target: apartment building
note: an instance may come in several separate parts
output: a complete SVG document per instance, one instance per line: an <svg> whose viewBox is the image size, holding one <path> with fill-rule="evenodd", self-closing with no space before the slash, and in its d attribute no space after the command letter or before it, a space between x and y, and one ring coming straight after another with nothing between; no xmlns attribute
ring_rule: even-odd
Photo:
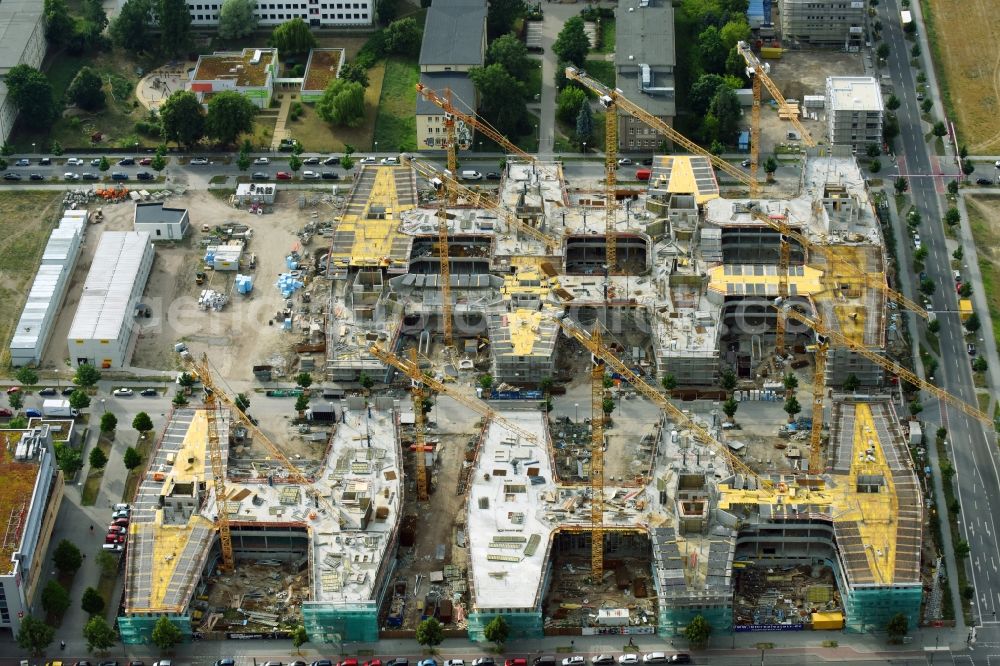
<svg viewBox="0 0 1000 666"><path fill-rule="evenodd" d="M840 46L847 47L863 45L864 37L865 0L781 0L781 27L783 39L789 42L802 42L814 45Z"/></svg>
<svg viewBox="0 0 1000 666"><path fill-rule="evenodd" d="M6 141L9 137L16 119L17 111L13 104L8 98L8 92L3 80L9 70L20 64L26 64L36 68L40 66L46 52L47 44L44 34L42 3L38 0L4 0L0 5L0 141Z"/></svg>
<svg viewBox="0 0 1000 666"><path fill-rule="evenodd" d="M884 108L879 82L873 77L828 77L826 81L826 101L828 138L832 144L850 145L856 150L863 150L870 144L881 145L883 140L883 120Z"/></svg>
<svg viewBox="0 0 1000 666"><path fill-rule="evenodd" d="M331 2L324 0L302 0L295 2L258 2L256 12L260 26L274 26L296 18L304 20L312 27L323 28L365 26L373 24L375 0L362 0L358 2ZM193 27L213 27L218 25L220 11L223 1L217 0L213 2L188 2Z"/></svg>

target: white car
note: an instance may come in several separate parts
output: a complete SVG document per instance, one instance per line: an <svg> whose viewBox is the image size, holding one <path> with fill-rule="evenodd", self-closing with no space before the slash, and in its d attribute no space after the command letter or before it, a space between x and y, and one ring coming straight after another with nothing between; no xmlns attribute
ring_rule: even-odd
<svg viewBox="0 0 1000 666"><path fill-rule="evenodd" d="M210 161L206 158L202 157L192 158L189 163L191 165L208 165Z"/></svg>
<svg viewBox="0 0 1000 666"><path fill-rule="evenodd" d="M254 159L253 164L258 165L265 165L269 164L269 158L265 157L259 157Z"/></svg>
<svg viewBox="0 0 1000 666"><path fill-rule="evenodd" d="M90 164L92 166L99 166L101 163L101 158L95 158L91 159Z"/></svg>
<svg viewBox="0 0 1000 666"><path fill-rule="evenodd" d="M628 166L634 164L634 162L629 158L622 158L618 160L618 165L621 166Z"/></svg>
<svg viewBox="0 0 1000 666"><path fill-rule="evenodd" d="M444 666L465 666L464 660L460 659L449 659L444 661Z"/></svg>
<svg viewBox="0 0 1000 666"><path fill-rule="evenodd" d="M634 653L629 653L621 655L618 660L620 664L638 664L640 660L639 655Z"/></svg>
<svg viewBox="0 0 1000 666"><path fill-rule="evenodd" d="M359 163L365 165L372 164L376 164L377 160L373 157L364 157L359 160Z"/></svg>
<svg viewBox="0 0 1000 666"><path fill-rule="evenodd" d="M72 157L67 159L66 164L68 166L80 166L84 165L84 161L80 158Z"/></svg>
<svg viewBox="0 0 1000 666"><path fill-rule="evenodd" d="M320 175L318 172L307 170L302 172L302 179L320 179Z"/></svg>
<svg viewBox="0 0 1000 666"><path fill-rule="evenodd" d="M380 163L383 165L399 165L399 159L395 157L387 157L381 159Z"/></svg>
<svg viewBox="0 0 1000 666"><path fill-rule="evenodd" d="M585 662L585 657L576 655L578 656L573 656L567 657L562 660L562 666L584 666Z"/></svg>
<svg viewBox="0 0 1000 666"><path fill-rule="evenodd" d="M67 180L79 180L81 177L79 173L70 172L66 172L63 177Z"/></svg>
<svg viewBox="0 0 1000 666"><path fill-rule="evenodd" d="M123 397L132 396L134 392L131 388L123 387L114 390L113 393L114 396Z"/></svg>

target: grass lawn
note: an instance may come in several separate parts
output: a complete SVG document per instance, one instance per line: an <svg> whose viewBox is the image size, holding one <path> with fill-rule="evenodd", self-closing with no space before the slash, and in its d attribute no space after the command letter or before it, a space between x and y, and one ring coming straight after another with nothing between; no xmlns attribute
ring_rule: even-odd
<svg viewBox="0 0 1000 666"><path fill-rule="evenodd" d="M62 194L53 192L9 191L0 195L0 300L5 304L0 310L0 341L2 352L2 364L5 368L9 362L9 344L13 329L17 322L50 232L61 209Z"/></svg>
<svg viewBox="0 0 1000 666"><path fill-rule="evenodd" d="M383 151L388 150L411 151L416 149L416 131L415 122L416 88L419 78L419 67L416 62L403 60L398 58L389 58L386 63L384 75L375 123L374 140L379 143Z"/></svg>
<svg viewBox="0 0 1000 666"><path fill-rule="evenodd" d="M103 477L104 468L97 470L90 469L81 495L81 504L84 506L93 506L96 502ZM104 453L106 457L109 457L112 444L104 435L101 435L97 445Z"/></svg>
<svg viewBox="0 0 1000 666"><path fill-rule="evenodd" d="M968 196L966 200L972 234L976 245L983 285L996 340L1000 345L1000 197L976 196ZM981 318L984 313L979 313Z"/></svg>
<svg viewBox="0 0 1000 666"><path fill-rule="evenodd" d="M575 124L570 126L556 119L556 126L557 132L555 144L555 151L562 153L574 153L579 154L580 150L572 139L575 133ZM593 112L593 123L594 131L592 137L592 141L588 142L588 153L597 152L604 152L606 144L604 128L605 112Z"/></svg>
<svg viewBox="0 0 1000 666"><path fill-rule="evenodd" d="M531 59L529 63L531 68L525 83L527 90L529 103L540 97L542 86L542 64L540 60Z"/></svg>
<svg viewBox="0 0 1000 666"><path fill-rule="evenodd" d="M585 60L585 67L586 72L610 88L615 88L615 67L613 62L602 60Z"/></svg>
<svg viewBox="0 0 1000 666"><path fill-rule="evenodd" d="M596 52L607 54L615 53L616 35L616 21L613 19L602 19L601 26L601 46Z"/></svg>

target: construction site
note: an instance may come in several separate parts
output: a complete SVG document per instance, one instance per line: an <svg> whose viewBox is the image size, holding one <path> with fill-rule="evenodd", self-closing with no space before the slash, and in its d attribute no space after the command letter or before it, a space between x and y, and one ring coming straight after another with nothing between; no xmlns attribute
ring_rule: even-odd
<svg viewBox="0 0 1000 666"><path fill-rule="evenodd" d="M851 148L817 146L793 114L788 114L806 144L797 195L772 199L753 162L748 173L695 145L615 91L571 68L566 75L596 92L608 112L634 115L691 153L656 156L643 187L618 187L616 154L610 151L602 190L569 189L560 163L530 156L432 91L420 92L461 121L509 150L496 197L460 182L453 141L447 171L405 155L401 165L363 165L332 220L330 250L317 255L309 293L329 305L302 340L310 367L322 368L332 417L316 434L314 449L290 459L234 403L205 362L195 364L208 390L204 408L175 410L141 486L130 531L125 602L119 622L125 642L144 642L161 614L201 636L253 633L277 635L302 621L313 642L367 642L411 631L428 616L479 641L492 618L503 615L514 638L559 634L678 634L699 614L718 632L840 629L869 632L900 612L915 626L935 567L924 554L925 503L910 450L920 426L901 415L903 382L932 393L978 418L990 417L920 379L892 358L905 348L906 318L928 316L923 307L895 291L879 218Z"/></svg>

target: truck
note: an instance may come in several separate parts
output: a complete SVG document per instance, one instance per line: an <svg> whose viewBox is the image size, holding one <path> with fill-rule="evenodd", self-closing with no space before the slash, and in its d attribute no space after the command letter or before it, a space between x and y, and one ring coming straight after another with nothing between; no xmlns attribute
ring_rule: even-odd
<svg viewBox="0 0 1000 666"><path fill-rule="evenodd" d="M46 417L59 417L74 418L79 416L79 410L71 408L70 404L68 400L54 399L48 399L43 401L42 410L42 414Z"/></svg>

